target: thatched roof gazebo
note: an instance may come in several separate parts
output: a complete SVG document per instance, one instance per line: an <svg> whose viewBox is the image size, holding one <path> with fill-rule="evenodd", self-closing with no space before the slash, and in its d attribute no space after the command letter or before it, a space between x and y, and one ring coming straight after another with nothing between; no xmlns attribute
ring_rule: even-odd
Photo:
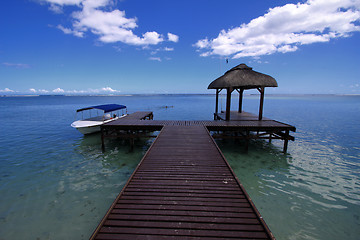
<svg viewBox="0 0 360 240"><path fill-rule="evenodd" d="M226 115L225 120L229 122L230 118L231 94L236 89L239 93L239 108L238 112L241 113L242 111L242 107L243 91L249 89L256 89L261 93L260 99L259 116L259 120L262 120L263 107L265 87L277 87L278 85L275 79L268 75L254 71L249 67L245 64L241 64L229 70L222 76L210 83L207 89L216 89L216 103L215 114L218 115L218 98L219 94L223 89L227 89L226 110Z"/></svg>

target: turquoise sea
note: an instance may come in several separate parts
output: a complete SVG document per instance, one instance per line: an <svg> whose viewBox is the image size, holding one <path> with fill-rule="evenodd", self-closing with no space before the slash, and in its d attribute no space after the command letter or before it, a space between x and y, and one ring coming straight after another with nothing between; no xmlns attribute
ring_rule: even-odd
<svg viewBox="0 0 360 240"><path fill-rule="evenodd" d="M69 126L75 117L75 109L98 104L115 103L127 105L130 112L139 111L154 111L154 119L181 120L212 120L215 99L215 95L136 95L132 96L49 96L27 97L0 97L0 240L25 239L88 239L152 142L147 139L137 141L134 151L130 152L128 142L120 140L110 140L106 142L107 149L106 153L101 153L101 143L99 134L85 137ZM282 154L282 142L273 140L271 144L266 141L251 141L249 152L244 152L242 143L230 140L218 140L218 144L240 180L246 189L271 230L277 239L359 239L360 233L360 96L274 96L270 95L265 97L264 116L296 126L295 141L289 143L288 154ZM247 95L244 100L244 111L258 113L259 96ZM235 110L237 101L234 97L233 107ZM220 101L224 105L226 100L222 97Z"/></svg>

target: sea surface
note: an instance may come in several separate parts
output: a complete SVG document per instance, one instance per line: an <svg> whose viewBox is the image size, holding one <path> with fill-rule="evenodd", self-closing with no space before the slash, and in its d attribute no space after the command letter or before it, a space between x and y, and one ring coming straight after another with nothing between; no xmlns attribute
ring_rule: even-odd
<svg viewBox="0 0 360 240"><path fill-rule="evenodd" d="M136 141L134 151L130 151L128 142L120 140L106 140L107 151L102 154L100 135L84 136L69 125L74 121L76 109L93 105L112 103L127 105L129 112L140 111L154 111L154 119L177 120L212 120L215 100L215 95L135 95L131 96L48 96L26 97L0 97L0 240L25 239L88 239L117 195L121 190L153 140L144 139ZM265 97L264 116L296 126L295 141L289 143L288 154L282 154L283 141L253 141L250 145L249 152L245 154L243 143L230 140L218 140L217 143L277 239L359 239L360 233L360 96L274 96L270 95ZM244 100L243 110L254 113L258 112L259 96L247 95ZM237 100L234 96L232 108L236 109ZM225 99L223 95L219 101L224 107Z"/></svg>

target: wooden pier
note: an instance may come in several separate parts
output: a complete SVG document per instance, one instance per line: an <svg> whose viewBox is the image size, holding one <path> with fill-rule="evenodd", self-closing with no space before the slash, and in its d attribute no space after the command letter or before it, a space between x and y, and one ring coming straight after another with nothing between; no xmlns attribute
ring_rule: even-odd
<svg viewBox="0 0 360 240"><path fill-rule="evenodd" d="M283 152L287 152L288 141L295 138L289 134L297 129L293 126L263 117L264 96L266 87L278 87L275 79L268 75L254 71L244 63L230 69L222 76L211 82L207 89L216 89L214 121L171 121L153 120L152 112L137 112L101 126L102 150L105 151L105 138L129 138L133 147L134 139L142 137L154 137L153 131L161 131L149 149L91 237L91 239L275 239L243 187L237 178L213 138L231 138L245 140L245 150L248 150L249 142L253 139L278 139L284 141ZM249 89L257 89L260 94L259 116L242 111L243 93ZM222 90L226 90L226 111L218 113L219 95ZM231 111L231 95L236 90L239 94L239 106L237 112Z"/></svg>
<svg viewBox="0 0 360 240"><path fill-rule="evenodd" d="M212 137L230 137L243 138L247 143L251 139L284 139L284 150L286 150L288 140L294 140L288 131L295 131L295 127L280 122L265 118L259 122L256 116L246 113L240 115L233 113L234 120L228 121L177 121L153 120L153 112L136 112L125 117L109 123L102 126L102 144L105 151L105 138L123 137L131 139L153 136L151 131L161 131L116 199L93 234L91 239L275 239L243 187L235 175ZM210 131L214 132L211 137Z"/></svg>
<svg viewBox="0 0 360 240"><path fill-rule="evenodd" d="M270 239L274 238L245 190L238 180L205 126L194 121L166 121L160 133L145 155L129 180L108 211L90 239L245 239ZM153 122L159 122L148 126L155 126L160 125L160 121ZM144 121L144 127L148 123L153 121Z"/></svg>

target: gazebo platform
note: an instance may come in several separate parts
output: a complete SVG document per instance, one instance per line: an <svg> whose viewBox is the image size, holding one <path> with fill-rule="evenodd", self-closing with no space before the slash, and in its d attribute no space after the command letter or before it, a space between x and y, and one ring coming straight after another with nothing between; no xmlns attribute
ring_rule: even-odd
<svg viewBox="0 0 360 240"><path fill-rule="evenodd" d="M259 117L256 115L252 113L247 112L243 112L231 111L230 114L230 121L257 121ZM214 120L224 120L225 122L226 117L226 113L225 111L221 111L221 113L214 113ZM265 117L264 117L259 121L266 121L273 120Z"/></svg>
<svg viewBox="0 0 360 240"><path fill-rule="evenodd" d="M290 131L294 132L297 130L294 126L264 117L262 120L258 120L258 116L251 113L245 112L240 113L236 112L231 112L231 121L221 121L224 117L225 113L215 114L216 120L193 121L165 120L152 120L152 112L136 112L125 117L106 124L101 127L102 131L102 147L105 152L105 138L129 138L132 144L136 138L145 137L154 137L151 131L161 131L164 126L195 126L200 125L205 127L212 132L212 136L215 138L228 138L244 140L245 142L245 150L248 150L249 143L251 140L262 139L266 139L270 141L274 139L284 140L283 152L286 153L289 140L294 141L294 137L290 135ZM145 118L151 121L144 121Z"/></svg>
<svg viewBox="0 0 360 240"><path fill-rule="evenodd" d="M286 153L289 140L293 141L296 139L290 135L290 131L295 132L296 128L294 126L264 117L262 117L262 120L258 120L259 117L257 115L247 112L243 112L231 111L229 120L226 122L226 114L223 110L221 113L214 113L214 120L217 120L216 128L210 128L211 123L207 126L209 130L214 131L218 131L218 133L213 135L214 138L231 138L242 139L246 141L245 149L247 151L250 139L267 139L271 142L272 139L278 139L284 141L283 152ZM221 126L228 126L226 127L221 128Z"/></svg>

